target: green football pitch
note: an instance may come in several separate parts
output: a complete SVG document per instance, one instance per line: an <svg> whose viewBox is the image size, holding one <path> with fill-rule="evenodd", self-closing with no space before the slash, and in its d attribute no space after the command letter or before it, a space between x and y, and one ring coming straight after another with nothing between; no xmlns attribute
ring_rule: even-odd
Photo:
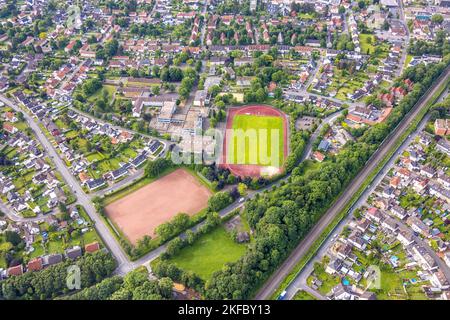
<svg viewBox="0 0 450 320"><path fill-rule="evenodd" d="M237 115L233 118L232 131L228 136L229 140L228 144L227 159L227 163L232 164L242 164L281 167L284 161L283 120L281 117L269 116L243 115Z"/></svg>

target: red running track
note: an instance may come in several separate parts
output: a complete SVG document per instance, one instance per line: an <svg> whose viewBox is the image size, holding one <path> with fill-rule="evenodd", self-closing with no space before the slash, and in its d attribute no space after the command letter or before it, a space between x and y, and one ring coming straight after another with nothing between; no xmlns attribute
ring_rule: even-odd
<svg viewBox="0 0 450 320"><path fill-rule="evenodd" d="M229 108L227 116L225 138L224 136L222 155L221 163L219 165L220 167L229 169L232 174L242 177L260 177L262 174L261 170L266 167L259 165L231 164L227 163L228 137L228 129L232 129L233 120L236 115L274 116L283 118L283 135L284 159L286 159L288 155L288 120L286 115L279 110L273 107L265 105L249 105L242 107L235 107ZM279 168L278 174L283 170L283 168Z"/></svg>

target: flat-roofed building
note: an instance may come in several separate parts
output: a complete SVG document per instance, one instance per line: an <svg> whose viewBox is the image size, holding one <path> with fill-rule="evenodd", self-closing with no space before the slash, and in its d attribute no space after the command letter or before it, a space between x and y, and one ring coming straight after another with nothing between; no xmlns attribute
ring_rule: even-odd
<svg viewBox="0 0 450 320"><path fill-rule="evenodd" d="M158 117L158 122L166 123L170 123L173 115L176 109L176 102L174 101L164 101L164 102L161 108L160 113Z"/></svg>

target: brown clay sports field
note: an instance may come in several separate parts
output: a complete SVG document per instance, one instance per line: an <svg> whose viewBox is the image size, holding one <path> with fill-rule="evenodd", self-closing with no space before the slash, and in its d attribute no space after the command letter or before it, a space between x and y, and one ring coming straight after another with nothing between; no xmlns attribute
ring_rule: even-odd
<svg viewBox="0 0 450 320"><path fill-rule="evenodd" d="M191 216L199 212L207 206L207 202L212 193L210 190L200 183L197 179L184 169L177 169L177 170L108 205L105 209L108 216L129 240L134 245L140 239L146 235L154 237L156 227L170 220L177 214L182 212Z"/></svg>

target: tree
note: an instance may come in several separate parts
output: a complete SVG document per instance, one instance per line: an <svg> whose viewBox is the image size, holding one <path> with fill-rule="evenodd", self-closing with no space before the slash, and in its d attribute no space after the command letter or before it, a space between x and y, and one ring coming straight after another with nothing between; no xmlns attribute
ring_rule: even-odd
<svg viewBox="0 0 450 320"><path fill-rule="evenodd" d="M442 24L444 20L443 16L440 14L434 14L431 19L432 23L437 24Z"/></svg>
<svg viewBox="0 0 450 320"><path fill-rule="evenodd" d="M262 88L261 88L257 90L255 96L257 102L264 102L267 96L266 91Z"/></svg>
<svg viewBox="0 0 450 320"><path fill-rule="evenodd" d="M13 247L12 243L8 242L4 242L0 244L0 253L6 253L13 249Z"/></svg>
<svg viewBox="0 0 450 320"><path fill-rule="evenodd" d="M159 95L160 91L160 86L154 86L152 89L153 96L154 95Z"/></svg>
<svg viewBox="0 0 450 320"><path fill-rule="evenodd" d="M174 232L174 228L172 224L170 223L164 223L160 225L155 229L155 233L163 239L167 239L171 237L172 236Z"/></svg>
<svg viewBox="0 0 450 320"><path fill-rule="evenodd" d="M168 297L170 297L172 293L173 283L173 281L168 277L163 277L158 281L159 289L161 296Z"/></svg>
<svg viewBox="0 0 450 320"><path fill-rule="evenodd" d="M67 213L68 211L67 207L64 203L60 202L58 203L58 207L61 213Z"/></svg>
<svg viewBox="0 0 450 320"><path fill-rule="evenodd" d="M93 79L89 79L83 84L82 89L85 96L90 96L102 87L102 84L100 80L96 78L91 78Z"/></svg>
<svg viewBox="0 0 450 320"><path fill-rule="evenodd" d="M106 56L110 58L110 57L114 56L118 52L119 46L119 44L117 40L115 39L113 39L107 42L106 43L104 48Z"/></svg>
<svg viewBox="0 0 450 320"><path fill-rule="evenodd" d="M6 241L11 243L12 245L16 247L17 246L22 242L22 240L20 236L17 232L13 231L11 231L7 230L6 232L5 230L5 237Z"/></svg>
<svg viewBox="0 0 450 320"><path fill-rule="evenodd" d="M163 158L159 158L157 159L149 162L146 167L145 169L145 173L148 177L153 178L158 176L159 175L172 164L171 163L170 161Z"/></svg>
<svg viewBox="0 0 450 320"><path fill-rule="evenodd" d="M243 183L239 183L238 186L238 191L240 195L244 197L245 195L246 197L248 187L247 186L247 185Z"/></svg>
<svg viewBox="0 0 450 320"><path fill-rule="evenodd" d="M274 91L274 98L277 99L281 99L283 95L283 92L281 88L277 87Z"/></svg>

